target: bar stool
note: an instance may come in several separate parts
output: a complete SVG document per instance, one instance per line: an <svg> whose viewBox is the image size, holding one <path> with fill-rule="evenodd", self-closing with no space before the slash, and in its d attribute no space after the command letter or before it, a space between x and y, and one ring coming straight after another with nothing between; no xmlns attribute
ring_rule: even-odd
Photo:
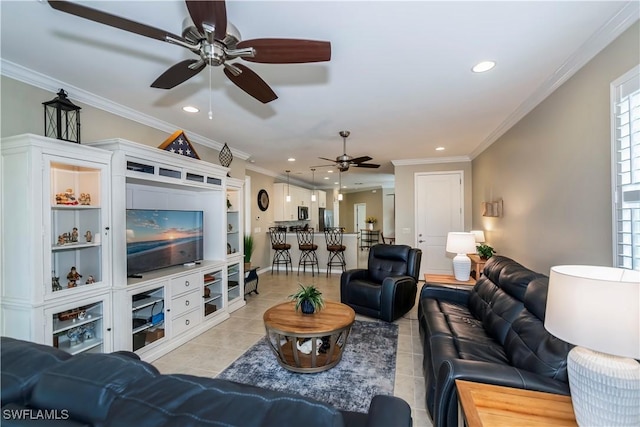
<svg viewBox="0 0 640 427"><path fill-rule="evenodd" d="M273 274L274 267L277 265L285 265L285 271L288 276L288 269L292 267L290 252L291 245L286 242L286 227L270 227L269 231L272 248L275 252L273 257L271 274Z"/></svg>
<svg viewBox="0 0 640 427"><path fill-rule="evenodd" d="M343 238L343 227L327 227L324 231L328 254L327 273L327 278L331 272L332 266L340 266L344 273L346 264L344 254L346 247L342 244Z"/></svg>
<svg viewBox="0 0 640 427"><path fill-rule="evenodd" d="M304 229L296 231L299 249L300 251L300 258L298 268L298 276L301 264L303 267L303 273L306 273L306 267L307 265L311 266L312 276L314 276L314 264L319 274L319 266L316 251L318 247L314 242L314 233L312 229Z"/></svg>

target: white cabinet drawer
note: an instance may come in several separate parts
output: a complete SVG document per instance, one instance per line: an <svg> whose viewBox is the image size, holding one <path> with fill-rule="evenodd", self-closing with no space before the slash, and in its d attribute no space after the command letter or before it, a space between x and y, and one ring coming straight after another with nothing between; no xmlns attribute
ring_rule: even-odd
<svg viewBox="0 0 640 427"><path fill-rule="evenodd" d="M174 317L171 324L172 326L172 336L177 337L184 333L190 329L200 324L201 320L201 310L194 310L180 316Z"/></svg>
<svg viewBox="0 0 640 427"><path fill-rule="evenodd" d="M172 316L176 317L182 315L182 314L194 309L199 308L202 301L202 296L198 289L183 295L172 299L172 305L171 303L172 312Z"/></svg>
<svg viewBox="0 0 640 427"><path fill-rule="evenodd" d="M171 279L170 283L171 287L171 295L173 296L198 289L200 287L200 283L202 279L202 273L194 273L192 274L186 275L178 277Z"/></svg>

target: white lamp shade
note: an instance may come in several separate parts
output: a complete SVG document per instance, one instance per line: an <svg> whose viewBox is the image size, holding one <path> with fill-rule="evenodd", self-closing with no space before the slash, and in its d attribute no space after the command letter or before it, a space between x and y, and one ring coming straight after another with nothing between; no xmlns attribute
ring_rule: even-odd
<svg viewBox="0 0 640 427"><path fill-rule="evenodd" d="M482 230L471 230L470 233L472 233L475 237L475 242L478 243L484 243L485 241L484 231Z"/></svg>
<svg viewBox="0 0 640 427"><path fill-rule="evenodd" d="M636 359L640 358L640 271L608 267L569 265L551 267L544 326L553 335L570 343L607 354Z"/></svg>
<svg viewBox="0 0 640 427"><path fill-rule="evenodd" d="M474 253L476 250L476 242L475 237L472 233L458 232L449 232L447 237L446 250L448 252L459 254Z"/></svg>

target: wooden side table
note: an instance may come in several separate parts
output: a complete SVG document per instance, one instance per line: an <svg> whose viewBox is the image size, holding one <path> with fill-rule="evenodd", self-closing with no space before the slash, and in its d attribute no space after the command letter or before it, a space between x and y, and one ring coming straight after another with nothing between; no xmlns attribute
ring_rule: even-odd
<svg viewBox="0 0 640 427"><path fill-rule="evenodd" d="M472 276L475 271L475 280L479 279L483 271L485 264L488 260L481 259L479 255L475 254L468 254L469 259L470 257L471 262L471 266Z"/></svg>
<svg viewBox="0 0 640 427"><path fill-rule="evenodd" d="M456 386L459 399L458 416L458 426L463 427L465 423L469 427L503 427L521 426L536 427L559 426L577 426L570 397L562 395L460 380L456 380Z"/></svg>
<svg viewBox="0 0 640 427"><path fill-rule="evenodd" d="M473 286L476 284L476 280L472 278L467 281L457 281L453 275L432 274L424 273L425 282L432 283L448 285L456 285Z"/></svg>

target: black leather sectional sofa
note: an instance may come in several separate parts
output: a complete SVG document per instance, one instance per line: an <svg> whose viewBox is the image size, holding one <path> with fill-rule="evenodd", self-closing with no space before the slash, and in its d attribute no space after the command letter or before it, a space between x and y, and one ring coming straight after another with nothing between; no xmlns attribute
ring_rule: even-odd
<svg viewBox="0 0 640 427"><path fill-rule="evenodd" d="M427 408L434 422L434 427L452 427L458 425L456 379L569 395L566 361L571 345L553 336L545 330L544 325L548 280L547 276L531 271L511 259L501 256L494 256L486 264L482 275L474 287L438 285L427 283L422 288L419 301L419 330L424 349L423 367L425 378Z"/></svg>
<svg viewBox="0 0 640 427"><path fill-rule="evenodd" d="M277 392L224 380L184 375L162 375L151 365L139 360L135 353L121 352L109 354L82 354L74 356L55 348L4 337L0 340L1 352L1 382L2 426L57 426L62 427L95 426L139 427L238 426L294 426L317 427L367 426L372 427L403 426L410 427L412 422L410 408L404 400L391 396L374 396L367 414L340 411L329 405L293 394Z"/></svg>

